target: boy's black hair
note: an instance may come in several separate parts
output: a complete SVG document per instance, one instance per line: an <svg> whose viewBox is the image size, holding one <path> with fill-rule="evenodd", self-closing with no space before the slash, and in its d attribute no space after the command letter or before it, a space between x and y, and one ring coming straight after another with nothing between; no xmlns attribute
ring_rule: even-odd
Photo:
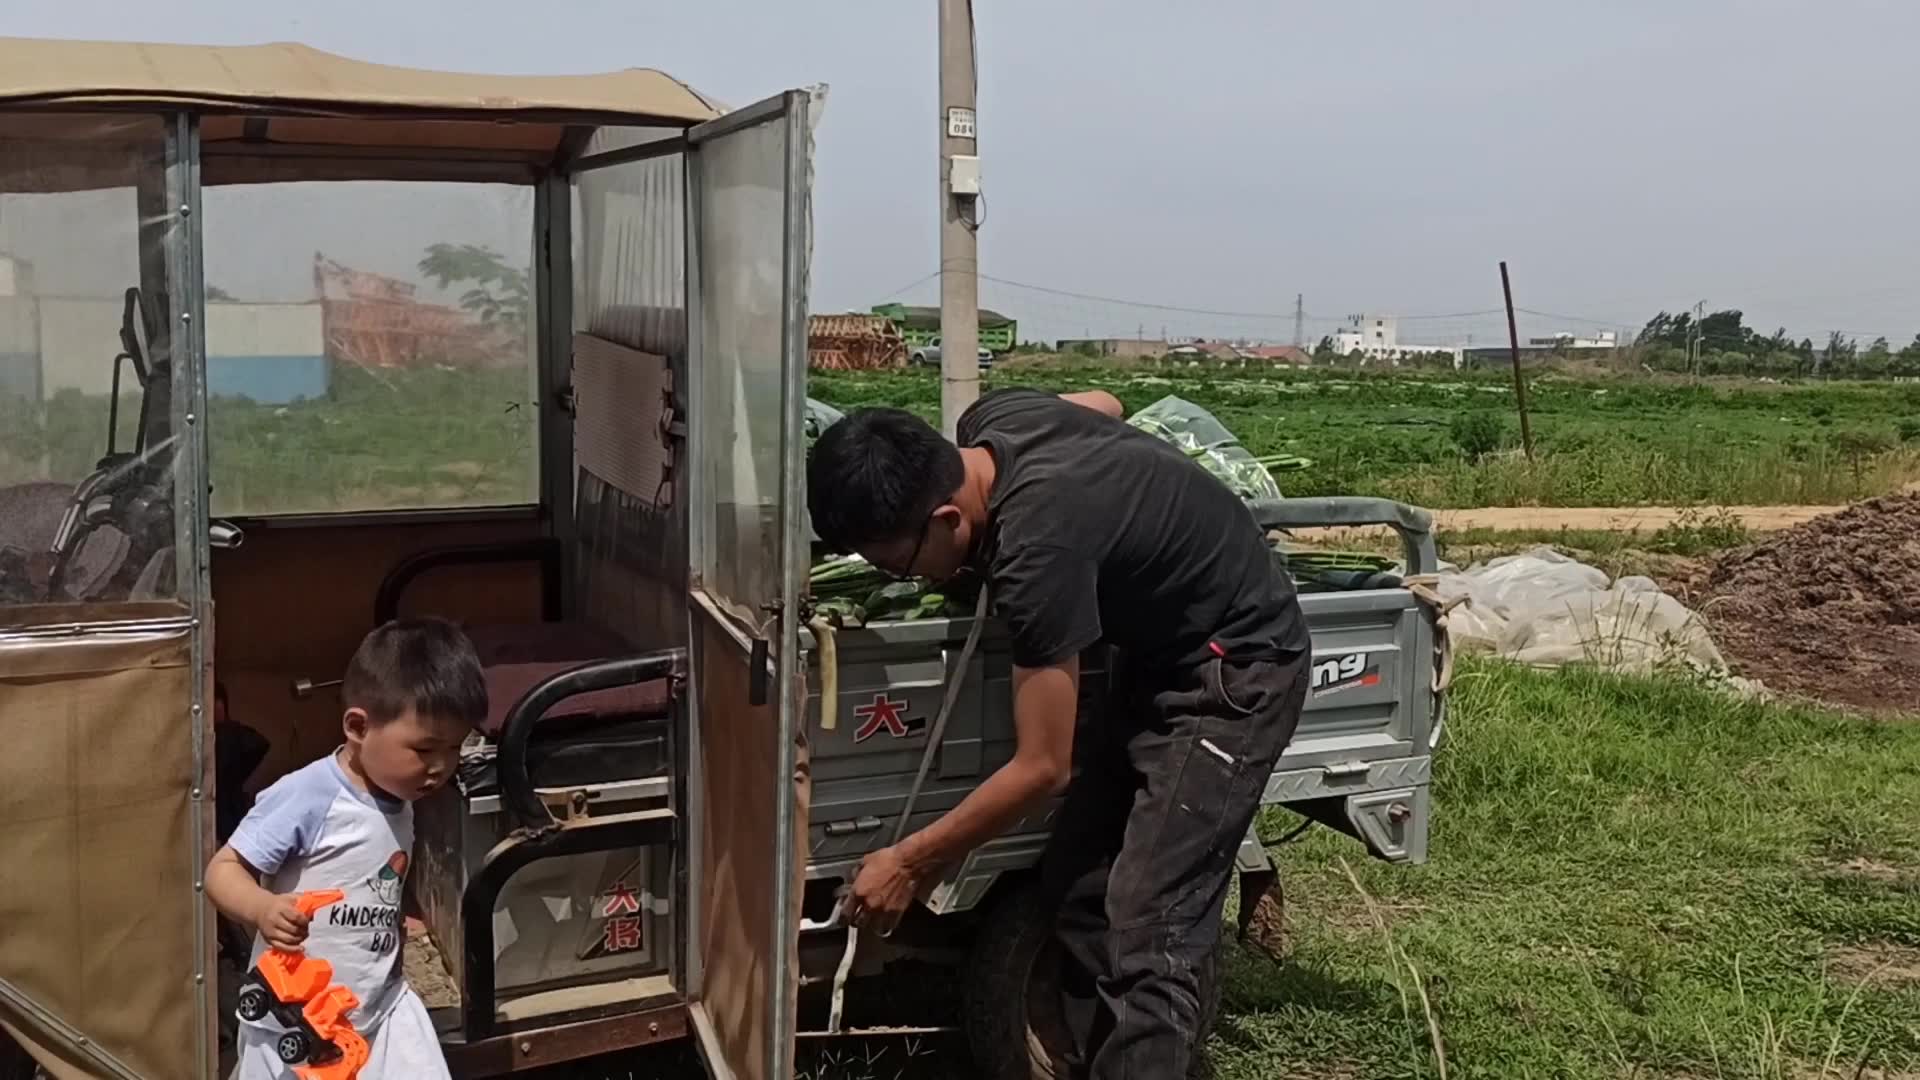
<svg viewBox="0 0 1920 1080"><path fill-rule="evenodd" d="M873 542L904 538L920 530L933 510L949 500L961 487L966 476L960 450L931 426L911 413L889 407L856 410L830 426L815 442L808 464L808 503L813 526L823 543L845 552Z"/></svg>
<svg viewBox="0 0 1920 1080"><path fill-rule="evenodd" d="M344 705L363 709L374 724L389 722L411 709L424 719L458 720L470 726L479 726L487 715L488 697L480 662L471 641L454 623L441 618L423 617L392 620L367 634L347 667L341 691Z"/></svg>

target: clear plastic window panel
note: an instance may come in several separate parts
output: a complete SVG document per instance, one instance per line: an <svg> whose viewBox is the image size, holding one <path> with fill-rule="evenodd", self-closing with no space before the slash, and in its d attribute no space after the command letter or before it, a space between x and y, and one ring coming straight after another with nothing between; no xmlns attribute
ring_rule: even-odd
<svg viewBox="0 0 1920 1080"><path fill-rule="evenodd" d="M225 517L529 505L538 499L537 321L533 285L533 198L531 188L498 184L358 181L251 184L208 188L204 194L207 371L212 512Z"/></svg>
<svg viewBox="0 0 1920 1080"><path fill-rule="evenodd" d="M786 123L783 118L716 138L700 146L698 207L701 341L698 369L702 458L698 463L707 497L697 511L708 515L705 549L698 554L703 581L712 594L756 622L767 618L766 605L778 597L782 536L780 516L785 218Z"/></svg>
<svg viewBox="0 0 1920 1080"><path fill-rule="evenodd" d="M174 248L183 233L167 190L169 125L157 116L9 115L0 126L0 606L169 600L179 597L174 500L186 401L176 399L173 341L180 284L172 280Z"/></svg>
<svg viewBox="0 0 1920 1080"><path fill-rule="evenodd" d="M588 333L642 352L671 357L683 356L686 345L685 165L682 154L671 155L595 169L580 174L575 186L577 207L577 275L574 288L576 326ZM597 131L586 151L587 155L632 147L676 133L662 129L616 128Z"/></svg>

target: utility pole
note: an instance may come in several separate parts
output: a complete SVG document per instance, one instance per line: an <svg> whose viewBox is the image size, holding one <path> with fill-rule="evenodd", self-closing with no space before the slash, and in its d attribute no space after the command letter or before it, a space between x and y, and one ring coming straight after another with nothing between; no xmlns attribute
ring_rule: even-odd
<svg viewBox="0 0 1920 1080"><path fill-rule="evenodd" d="M1304 317L1303 294L1297 293L1294 316L1292 345L1296 348L1304 348Z"/></svg>
<svg viewBox="0 0 1920 1080"><path fill-rule="evenodd" d="M1703 343L1702 321L1704 316L1705 301L1696 302L1689 338L1688 361L1688 369L1691 377L1698 379Z"/></svg>
<svg viewBox="0 0 1920 1080"><path fill-rule="evenodd" d="M939 184L940 230L942 425L947 437L954 438L959 417L979 397L978 348L978 276L976 216L980 179L975 122L977 79L972 0L939 0Z"/></svg>
<svg viewBox="0 0 1920 1080"><path fill-rule="evenodd" d="M1507 263L1500 261L1500 270L1509 331L1511 358L1517 406L1524 454L1528 461L1532 461L1534 456L1525 382L1522 373L1520 350L1517 335L1517 328Z"/></svg>

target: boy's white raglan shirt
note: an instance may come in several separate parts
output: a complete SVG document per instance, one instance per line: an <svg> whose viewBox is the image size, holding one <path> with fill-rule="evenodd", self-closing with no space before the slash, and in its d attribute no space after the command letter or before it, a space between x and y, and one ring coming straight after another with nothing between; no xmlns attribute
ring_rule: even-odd
<svg viewBox="0 0 1920 1080"><path fill-rule="evenodd" d="M350 1020L374 1050L363 1080L377 1080L392 1070L372 1068L384 1062L411 1076L446 1074L425 1006L406 987L400 957L406 931L400 902L414 837L411 804L371 794L352 784L334 753L285 776L263 791L228 843L236 854L260 874L261 886L278 895L338 889L345 898L314 913L304 949L333 965L334 981L352 991L361 1003ZM291 1075L271 1054L272 1038L280 1029L271 1016L257 1022L242 1022L238 1076ZM255 934L250 967L267 948Z"/></svg>

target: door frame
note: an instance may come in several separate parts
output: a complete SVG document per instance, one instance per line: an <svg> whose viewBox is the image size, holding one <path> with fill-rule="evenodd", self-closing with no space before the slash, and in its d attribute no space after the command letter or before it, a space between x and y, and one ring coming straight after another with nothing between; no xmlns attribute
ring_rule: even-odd
<svg viewBox="0 0 1920 1080"><path fill-rule="evenodd" d="M70 618L43 611L24 625L0 630L0 637L23 641L83 638L134 638L186 633L189 651L185 725L192 777L187 802L188 837L160 837L163 850L189 861L184 880L191 881L192 939L192 1060L197 1075L212 1076L218 1068L214 915L204 896L204 874L212 832L213 770L211 701L212 607L208 569L208 481L205 426L204 316L199 116L185 109L155 113L164 127L159 184L152 184L149 171L141 168L134 184L141 223L136 234L142 293L151 296L164 285L166 324L156 339L168 361L168 422L174 439L172 508L175 600L76 604ZM34 1026L20 1035L67 1066L92 1069L103 1075L139 1080L139 1074L117 1054L1 977L0 999ZM158 251L149 248L148 229L157 231Z"/></svg>
<svg viewBox="0 0 1920 1080"><path fill-rule="evenodd" d="M806 513L804 428L807 368L808 273L810 264L811 93L791 89L689 129L685 138L687 378L689 483L689 561L711 546L707 516L714 499L704 474L711 434L701 420L705 414L701 219L705 200L703 147L717 139L774 122L784 126L783 184L781 394L779 485L781 549L773 640L757 640L708 589L696 563L690 566L689 620L713 620L750 659L764 653L777 706L778 772L783 788L776 793L775 827L767 857L775 868L769 1008L769 1077L791 1076L797 1010L787 988L794 975L790 944L797 940L795 845L799 827L791 784L799 767L798 741L805 703L805 668L799 656L799 602L810 563L808 519ZM703 939L703 805L702 704L697 678L689 680L688 870L687 973L695 1029L710 1070L725 1078L727 1066L717 1058L714 1032L699 999L706 978L699 946Z"/></svg>

